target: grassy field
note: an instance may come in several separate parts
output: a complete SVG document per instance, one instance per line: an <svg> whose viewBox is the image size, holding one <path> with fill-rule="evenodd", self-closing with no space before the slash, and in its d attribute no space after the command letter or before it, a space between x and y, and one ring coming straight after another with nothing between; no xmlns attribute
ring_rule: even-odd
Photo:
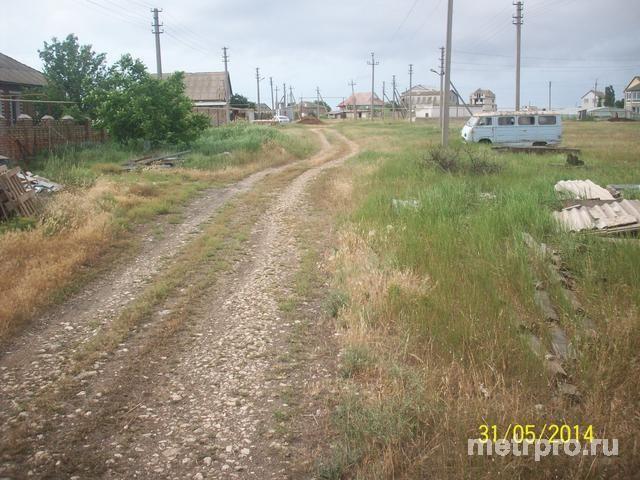
<svg viewBox="0 0 640 480"><path fill-rule="evenodd" d="M563 157L498 154L483 146L462 146L457 128L452 130L454 148L461 148L452 174L431 161L439 136L437 124L342 122L335 127L362 146L362 153L345 168L332 193L339 208L340 239L333 263L334 289L331 306L343 338L342 371L346 386L334 419L338 432L333 457L325 459L319 470L323 478L609 478L627 478L640 468L637 441L640 424L640 247L637 239L618 243L596 236L561 232L549 214L559 204L552 187L560 179L590 179L599 184L640 182L640 124L566 122L564 144L583 148L584 167L566 167ZM480 425L496 426L501 437L512 424L535 424L539 432L543 424L593 425L594 438L619 439L619 458L557 456L534 462L532 457L467 456L467 439L480 437ZM561 381L544 367L544 358L533 352L528 339L533 333L550 352L549 327L534 299L536 287L548 290L572 346L573 356L563 364L568 377ZM578 315L561 295L561 287L544 260L533 254L523 241L524 232L558 250L585 312ZM565 381L577 387L578 396L560 395L557 384ZM591 320L595 334L583 327Z"/></svg>
<svg viewBox="0 0 640 480"><path fill-rule="evenodd" d="M60 299L81 278L94 271L99 259L119 245L131 251L136 238L130 232L162 215L170 222L179 221L183 206L202 189L236 180L258 170L305 157L318 148L317 140L310 131L294 126L282 129L249 125L233 125L207 131L196 143L180 169L151 169L127 172L121 166L129 160L141 157L143 152L113 144L107 144L88 148L61 150L52 155L39 157L29 165L29 170L65 185L65 189L44 204L41 216L35 219L17 219L3 224L0 230L0 278L11 279L11 283L3 286L3 294L0 298L0 340L4 339L48 305Z"/></svg>

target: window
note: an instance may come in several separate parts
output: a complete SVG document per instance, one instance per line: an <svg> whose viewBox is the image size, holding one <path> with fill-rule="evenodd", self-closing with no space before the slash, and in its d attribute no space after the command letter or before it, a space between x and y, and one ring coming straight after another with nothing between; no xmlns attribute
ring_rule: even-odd
<svg viewBox="0 0 640 480"><path fill-rule="evenodd" d="M535 117L533 116L519 116L518 119L518 124L521 125L527 126L528 125L535 125Z"/></svg>
<svg viewBox="0 0 640 480"><path fill-rule="evenodd" d="M498 125L503 126L511 125L515 125L515 118L511 116L509 117L499 117L498 120Z"/></svg>
<svg viewBox="0 0 640 480"><path fill-rule="evenodd" d="M542 115L538 117L538 124L541 125L554 125L558 122L556 116L548 115Z"/></svg>
<svg viewBox="0 0 640 480"><path fill-rule="evenodd" d="M492 125L492 117L480 117L478 122L477 125L480 126L488 126Z"/></svg>

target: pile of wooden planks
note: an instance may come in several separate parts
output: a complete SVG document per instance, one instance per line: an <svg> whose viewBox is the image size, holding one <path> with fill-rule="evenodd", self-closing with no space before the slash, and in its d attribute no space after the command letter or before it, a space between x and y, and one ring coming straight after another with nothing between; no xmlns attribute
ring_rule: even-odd
<svg viewBox="0 0 640 480"><path fill-rule="evenodd" d="M0 165L0 219L5 219L14 214L22 216L31 216L35 215L37 211L37 207L35 199L35 191L20 178L21 168L17 168L8 169L5 165Z"/></svg>

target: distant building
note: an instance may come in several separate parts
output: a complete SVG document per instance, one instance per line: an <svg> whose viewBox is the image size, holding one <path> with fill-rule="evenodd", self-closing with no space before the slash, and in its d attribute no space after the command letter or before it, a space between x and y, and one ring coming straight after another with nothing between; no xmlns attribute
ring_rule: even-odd
<svg viewBox="0 0 640 480"><path fill-rule="evenodd" d="M470 106L480 106L485 107L485 111L493 111L497 110L496 101L496 95L490 90L477 88L470 96Z"/></svg>
<svg viewBox="0 0 640 480"><path fill-rule="evenodd" d="M605 94L600 91L596 91L595 89L591 89L581 97L581 110L587 110L603 106L604 102Z"/></svg>
<svg viewBox="0 0 640 480"><path fill-rule="evenodd" d="M338 108L345 113L346 118L353 118L357 115L357 118L370 118L371 112L371 92L358 92L349 97L338 105ZM384 103L374 92L373 99L374 109L377 107L384 107Z"/></svg>
<svg viewBox="0 0 640 480"><path fill-rule="evenodd" d="M197 73L184 73L185 94L192 100L194 111L208 115L212 125L216 126L228 123L231 117L230 99L233 94L229 74L228 72L197 72Z"/></svg>
<svg viewBox="0 0 640 480"><path fill-rule="evenodd" d="M295 118L304 118L310 116L316 117L319 109L320 116L327 115L329 112L325 105L321 104L318 106L315 102L311 101L303 101L291 105L293 112Z"/></svg>
<svg viewBox="0 0 640 480"><path fill-rule="evenodd" d="M35 112L33 104L20 101L25 90L46 86L46 80L42 73L6 55L0 53L0 99L0 114L11 124L15 123L19 115L23 113L27 114L33 117Z"/></svg>
<svg viewBox="0 0 640 480"><path fill-rule="evenodd" d="M271 119L273 116L273 112L271 108L271 107L266 104L261 102L259 106L260 107L259 109L257 104L255 110L256 113L255 118L258 119ZM258 115L258 110L260 113L260 115Z"/></svg>
<svg viewBox="0 0 640 480"><path fill-rule="evenodd" d="M624 91L624 109L634 114L640 114L640 76L635 76L630 82L627 86Z"/></svg>
<svg viewBox="0 0 640 480"><path fill-rule="evenodd" d="M415 85L409 90L407 90L400 95L401 102L408 108L408 107L411 102L412 108L416 108L424 106L440 106L440 90L433 88L420 85ZM459 100L456 94L452 91L450 91L449 105L459 105Z"/></svg>

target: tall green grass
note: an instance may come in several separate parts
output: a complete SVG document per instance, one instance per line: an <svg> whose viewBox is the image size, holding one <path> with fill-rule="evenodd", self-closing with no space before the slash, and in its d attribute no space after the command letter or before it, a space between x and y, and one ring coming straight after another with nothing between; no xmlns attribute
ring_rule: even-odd
<svg viewBox="0 0 640 480"><path fill-rule="evenodd" d="M599 183L637 183L640 178L640 125L583 124L569 123L565 128L565 143L583 148L584 168L567 167L562 156L497 154L478 144L465 147L502 167L497 173L482 175L464 169L448 174L427 161L429 149L438 145L438 131L434 124L418 125L343 122L338 128L365 148L352 163L354 174L353 204L347 225L356 230L379 259L381 276L386 269L412 272L431 281L432 288L418 299L402 294L402 287L389 289L378 312L365 305L349 305L359 319L368 318L369 333L352 348L370 349L371 368L350 386L361 395L349 395L341 402L335 422L343 436L334 458L322 468L336 478L347 474L357 478L463 478L471 471L480 478L494 478L499 472L512 471L516 477L530 471L531 462L512 458L500 463L466 457L466 438L475 438L479 423L496 423L505 429L509 422L540 423L563 418L567 423L592 424L599 433L633 442L640 420L626 423L635 410L640 371L640 248L638 239L615 243L596 236L564 232L554 223L550 212L559 206L552 187L560 179L591 179ZM582 394L582 408L556 397L554 381L526 343L523 326L547 340L547 325L534 300L535 280L543 280L559 311L562 325L576 348L576 360L565 365ZM586 337L580 316L564 304L543 263L533 258L521 238L525 232L557 249L575 281L577 294L598 331L597 341ZM590 468L565 459L554 459L553 468L570 468L577 479ZM621 465L608 470L606 463L596 465L597 471L622 471L633 463L628 456ZM479 385L487 387L492 398L484 401ZM452 130L453 146L461 147L456 131ZM394 199L412 202L399 207L392 204ZM546 468L537 471L543 477L553 471ZM544 415L534 406L544 405Z"/></svg>

